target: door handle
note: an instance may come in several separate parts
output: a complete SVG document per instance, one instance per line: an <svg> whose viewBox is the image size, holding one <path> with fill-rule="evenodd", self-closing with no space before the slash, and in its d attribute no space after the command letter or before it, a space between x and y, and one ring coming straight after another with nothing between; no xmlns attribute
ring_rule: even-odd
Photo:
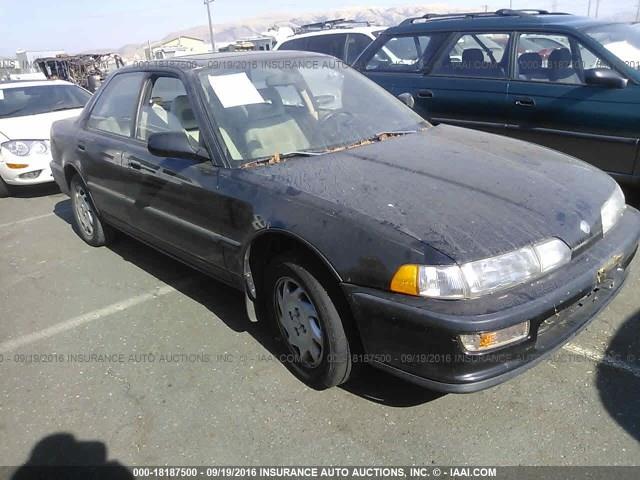
<svg viewBox="0 0 640 480"><path fill-rule="evenodd" d="M82 152L86 151L86 149L85 145L81 144L79 144L78 143L77 148L80 151L84 151Z"/></svg>
<svg viewBox="0 0 640 480"><path fill-rule="evenodd" d="M128 164L129 167L135 170L141 170L142 168L141 164L135 161L129 161Z"/></svg>
<svg viewBox="0 0 640 480"><path fill-rule="evenodd" d="M417 94L418 98L426 99L434 97L433 92L429 90L418 90Z"/></svg>
<svg viewBox="0 0 640 480"><path fill-rule="evenodd" d="M534 99L530 98L519 98L514 101L515 105L525 107L535 107L536 103Z"/></svg>

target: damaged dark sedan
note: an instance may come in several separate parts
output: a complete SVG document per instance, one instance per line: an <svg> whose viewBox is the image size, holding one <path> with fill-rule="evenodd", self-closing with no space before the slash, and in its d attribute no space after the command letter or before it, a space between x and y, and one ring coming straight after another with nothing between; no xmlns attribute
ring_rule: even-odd
<svg viewBox="0 0 640 480"><path fill-rule="evenodd" d="M401 102L364 77L330 57L296 52L257 53L190 57L182 61L144 64L120 69L109 78L78 119L55 122L52 131L53 174L61 189L71 196L76 231L89 245L102 246L112 240L115 231L122 231L246 293L249 317L272 323L284 355L278 357L304 382L318 390L343 384L363 361L434 390L467 393L499 384L535 364L581 331L620 290L640 238L640 212L626 206L623 192L608 175L574 158L520 141L449 126L431 126Z"/></svg>

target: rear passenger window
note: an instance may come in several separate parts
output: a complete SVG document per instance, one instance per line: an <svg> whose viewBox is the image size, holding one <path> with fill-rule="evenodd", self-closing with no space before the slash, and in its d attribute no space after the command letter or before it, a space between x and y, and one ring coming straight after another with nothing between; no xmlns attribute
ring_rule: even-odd
<svg viewBox="0 0 640 480"><path fill-rule="evenodd" d="M440 58L433 69L432 74L466 77L506 78L509 68L507 51L510 38L510 34L498 33L470 33L461 35L451 49Z"/></svg>
<svg viewBox="0 0 640 480"><path fill-rule="evenodd" d="M130 137L133 124L140 90L145 74L141 72L118 74L105 87L93 109L87 123L89 128L118 135Z"/></svg>
<svg viewBox="0 0 640 480"><path fill-rule="evenodd" d="M400 71L413 72L420 71L426 63L428 63L436 49L441 35L435 34L433 35L397 36L391 37L377 50L375 54L366 64L365 69L369 71L392 71L396 72Z"/></svg>
<svg viewBox="0 0 640 480"><path fill-rule="evenodd" d="M309 37L305 40L307 40L306 50L312 52L330 55L343 60L345 59L345 47L347 38L347 34L331 34L329 35L321 35Z"/></svg>
<svg viewBox="0 0 640 480"><path fill-rule="evenodd" d="M306 43L307 38L299 38L284 42L279 48L279 50L291 50L306 51Z"/></svg>

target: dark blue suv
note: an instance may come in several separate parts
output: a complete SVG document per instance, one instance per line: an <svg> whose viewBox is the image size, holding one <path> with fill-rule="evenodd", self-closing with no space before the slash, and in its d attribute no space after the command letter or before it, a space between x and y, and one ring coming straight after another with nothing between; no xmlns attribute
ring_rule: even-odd
<svg viewBox="0 0 640 480"><path fill-rule="evenodd" d="M422 116L435 123L443 122L502 134L548 146L575 156L601 168L620 180L640 184L640 163L637 158L640 136L640 30L624 24L609 23L571 15L535 10L500 10L493 13L460 13L412 18L385 32L365 50L355 65L361 72L414 107Z"/></svg>

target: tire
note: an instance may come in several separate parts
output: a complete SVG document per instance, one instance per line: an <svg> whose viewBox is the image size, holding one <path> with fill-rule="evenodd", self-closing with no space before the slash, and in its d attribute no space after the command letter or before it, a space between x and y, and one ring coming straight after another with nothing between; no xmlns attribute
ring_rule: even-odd
<svg viewBox="0 0 640 480"><path fill-rule="evenodd" d="M352 361L350 343L342 320L347 318L346 314L340 315L338 308L328 292L332 290L326 287L321 281L323 277L319 271L301 257L294 255L284 255L277 258L267 267L263 292L264 311L277 330L282 340L281 359L293 374L306 384L317 390L324 390L344 383L349 379L352 369Z"/></svg>
<svg viewBox="0 0 640 480"><path fill-rule="evenodd" d="M9 187L0 176L0 198L5 198L9 197L11 193Z"/></svg>
<svg viewBox="0 0 640 480"><path fill-rule="evenodd" d="M76 233L88 244L94 247L99 247L107 245L112 241L114 232L112 228L101 220L93 203L87 187L79 176L75 174L70 183L70 194L74 220L73 227Z"/></svg>

